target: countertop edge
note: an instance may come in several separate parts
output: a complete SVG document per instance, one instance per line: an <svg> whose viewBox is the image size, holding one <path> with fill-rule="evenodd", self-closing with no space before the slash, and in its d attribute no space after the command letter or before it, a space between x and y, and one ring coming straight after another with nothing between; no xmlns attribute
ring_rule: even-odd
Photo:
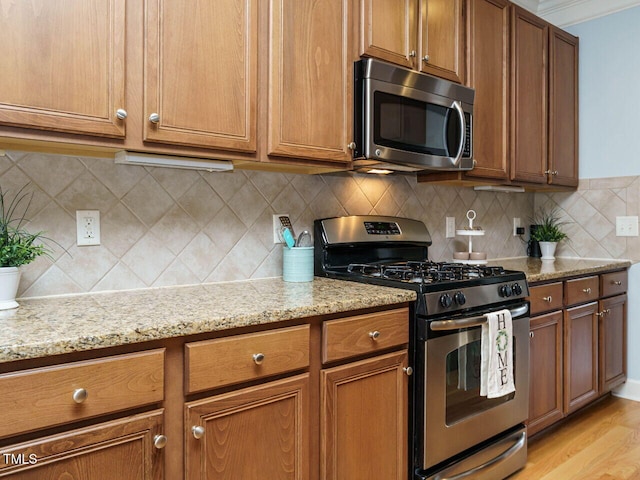
<svg viewBox="0 0 640 480"><path fill-rule="evenodd" d="M340 284L345 284L344 290L361 293L363 295L349 295L316 301L312 300L308 304L291 307L268 307L247 313L239 312L229 312L221 315L204 313L183 318L165 319L161 325L138 325L133 321L124 327L116 322L111 331L102 330L94 334L74 334L73 329L58 338L31 339L24 341L0 344L0 363L54 356L148 342L230 330L238 328L265 325L294 320L302 320L309 317L346 313L371 308L391 306L416 301L416 291L367 285L328 279L317 279L312 283L325 289L328 284L337 290L341 290ZM77 296L80 301L89 302L100 294L90 295ZM65 296L49 299L53 302L67 300L74 296ZM109 293L114 296L132 295L130 291ZM48 298L31 299L30 301L41 302L46 306ZM55 322L56 309L52 309L50 322ZM247 281L247 285L254 285L261 280ZM292 286L306 292L305 286ZM20 327L20 323L15 321L14 330ZM180 291L180 286L166 291ZM224 288L227 284L221 283L219 288ZM24 303L29 303L30 299L22 299ZM315 292L314 288L311 284L308 288ZM75 323L83 319L74 318Z"/></svg>

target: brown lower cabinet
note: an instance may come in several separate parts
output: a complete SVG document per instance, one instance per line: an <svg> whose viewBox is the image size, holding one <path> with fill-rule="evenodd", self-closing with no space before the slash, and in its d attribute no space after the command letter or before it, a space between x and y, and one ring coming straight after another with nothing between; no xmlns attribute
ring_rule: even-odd
<svg viewBox="0 0 640 480"><path fill-rule="evenodd" d="M408 356L406 351L402 351L324 370L321 374L321 480L349 480L378 478L388 480L404 480L407 474L407 416L408 394L406 374Z"/></svg>
<svg viewBox="0 0 640 480"><path fill-rule="evenodd" d="M262 385L215 396L187 404L186 480L229 479L283 479L308 480L309 374L303 374L287 380L270 382Z"/></svg>
<svg viewBox="0 0 640 480"><path fill-rule="evenodd" d="M406 303L383 308L304 318L291 323L266 325L110 348L102 351L28 360L14 364L0 364L0 413L0 477L15 480L242 480L323 480L406 479L408 451L408 363L409 311Z"/></svg>
<svg viewBox="0 0 640 480"><path fill-rule="evenodd" d="M73 479L102 480L160 480L164 478L162 465L164 457L161 453L166 439L162 434L163 412L160 410L70 431L0 448L0 478L8 477L15 480Z"/></svg>
<svg viewBox="0 0 640 480"><path fill-rule="evenodd" d="M530 288L531 315L530 338L530 404L528 424L528 435L535 434L608 393L626 380L626 360L627 274L626 269L597 275L557 279L552 282L532 284Z"/></svg>

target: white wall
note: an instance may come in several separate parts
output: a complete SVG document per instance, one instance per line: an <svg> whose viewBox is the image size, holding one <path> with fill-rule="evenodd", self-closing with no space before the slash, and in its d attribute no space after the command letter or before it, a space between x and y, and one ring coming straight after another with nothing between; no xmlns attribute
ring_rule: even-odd
<svg viewBox="0 0 640 480"><path fill-rule="evenodd" d="M637 155L638 141L640 137L640 122L637 117L640 112L640 6L566 28L571 33L580 37L580 85L579 121L580 125L580 178L616 177L640 174L640 162Z"/></svg>
<svg viewBox="0 0 640 480"><path fill-rule="evenodd" d="M640 112L640 6L566 28L571 33L580 37L580 118L580 178L599 178L640 175L640 164L638 152L640 137L640 122L637 117ZM640 341L640 267L637 263L630 270L629 282L628 325L628 376L630 380L620 393L630 397L637 395L630 392L640 385L640 349L636 348ZM638 252L634 252L633 258L638 258Z"/></svg>

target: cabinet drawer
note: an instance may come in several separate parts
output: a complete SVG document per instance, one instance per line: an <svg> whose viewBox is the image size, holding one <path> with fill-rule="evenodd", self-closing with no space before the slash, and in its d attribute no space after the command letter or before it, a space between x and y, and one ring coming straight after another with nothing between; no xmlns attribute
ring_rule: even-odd
<svg viewBox="0 0 640 480"><path fill-rule="evenodd" d="M0 376L0 410L4 418L0 425L0 437L26 432L105 414L142 406L162 401L164 397L164 349L150 351L30 370ZM83 400L83 390L87 394Z"/></svg>
<svg viewBox="0 0 640 480"><path fill-rule="evenodd" d="M309 325L274 330L186 344L186 363L187 393L193 393L231 384L238 383L272 375L304 368L309 365Z"/></svg>
<svg viewBox="0 0 640 480"><path fill-rule="evenodd" d="M328 321L323 324L323 338L322 361L325 363L355 356L374 352L384 349L409 343L408 342L409 318L408 307L391 311L374 313Z"/></svg>
<svg viewBox="0 0 640 480"><path fill-rule="evenodd" d="M592 301L599 297L599 276L591 276L567 281L565 283L565 302L567 306L575 305L581 303Z"/></svg>
<svg viewBox="0 0 640 480"><path fill-rule="evenodd" d="M601 275L601 297L607 297L625 293L627 290L627 270L624 271L608 273Z"/></svg>
<svg viewBox="0 0 640 480"><path fill-rule="evenodd" d="M563 286L562 282L557 282L543 285L531 286L530 289L530 301L531 315L534 315L549 311L562 309L563 304Z"/></svg>

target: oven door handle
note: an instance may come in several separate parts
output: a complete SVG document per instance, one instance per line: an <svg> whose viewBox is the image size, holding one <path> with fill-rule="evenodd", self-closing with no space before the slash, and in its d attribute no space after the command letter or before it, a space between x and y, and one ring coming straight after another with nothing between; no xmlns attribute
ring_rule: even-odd
<svg viewBox="0 0 640 480"><path fill-rule="evenodd" d="M508 449L496 457L487 462L472 469L459 474L456 474L450 477L436 477L440 480L457 480L465 478L471 478L481 471L501 462L512 456L522 449L526 442L527 434L526 430L519 435L518 441Z"/></svg>
<svg viewBox="0 0 640 480"><path fill-rule="evenodd" d="M457 330L461 328L466 328L480 326L486 323L486 317L483 315L457 320L430 321L429 325L432 331L438 331ZM510 310L513 320L524 315L530 310L528 304L523 305L523 306Z"/></svg>

